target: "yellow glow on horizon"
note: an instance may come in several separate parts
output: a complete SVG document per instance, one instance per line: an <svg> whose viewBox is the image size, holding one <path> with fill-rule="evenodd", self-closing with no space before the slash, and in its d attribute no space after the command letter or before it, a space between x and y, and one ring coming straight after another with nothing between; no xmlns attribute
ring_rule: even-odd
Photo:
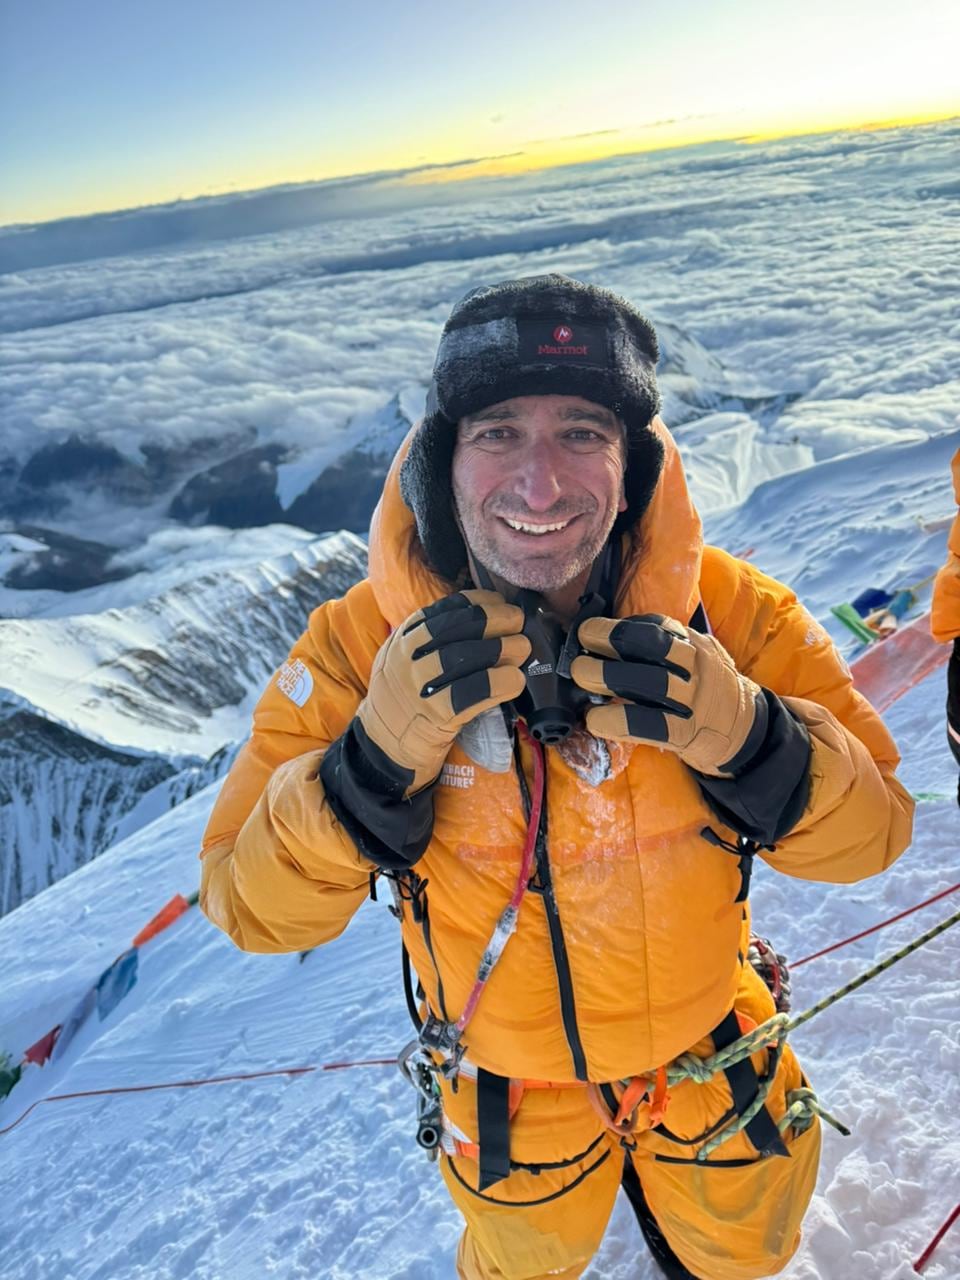
<svg viewBox="0 0 960 1280"><path fill-rule="evenodd" d="M516 175L611 158L725 141L736 141L750 145L782 139L836 132L869 132L943 122L960 117L960 104L932 110L872 119L838 117L827 114L812 114L786 122L771 122L764 127L734 125L707 130L691 121L652 131L606 130L583 138L548 140L528 144L516 153L411 175L403 182L417 185Z"/></svg>
<svg viewBox="0 0 960 1280"><path fill-rule="evenodd" d="M832 132L871 132L945 122L960 116L960 106L953 106L933 113L921 112L865 121L844 119L840 120L812 118L806 127L774 127L758 130L740 138L745 144L756 144L785 138Z"/></svg>
<svg viewBox="0 0 960 1280"><path fill-rule="evenodd" d="M379 150L357 158L364 168L351 170L307 161L287 165L280 160L229 179L199 183L192 189L185 180L177 191L144 183L133 189L102 188L96 201L67 209L53 198L31 216L9 217L5 222L25 224L103 213L115 213L197 199L254 193L275 186L305 184L357 177L366 173L410 169L426 163L439 165L395 179L407 185L424 185L517 175L611 158L725 141L755 144L793 137L845 131L863 132L938 123L960 117L960 96L955 102L933 105L928 109L890 115L837 114L810 111L760 123L730 116L694 117L659 126L596 130L580 136L511 143L504 139L501 154L464 162L459 157L475 155L481 148L450 136L438 141L428 162L421 143L416 156L403 152L389 157Z"/></svg>

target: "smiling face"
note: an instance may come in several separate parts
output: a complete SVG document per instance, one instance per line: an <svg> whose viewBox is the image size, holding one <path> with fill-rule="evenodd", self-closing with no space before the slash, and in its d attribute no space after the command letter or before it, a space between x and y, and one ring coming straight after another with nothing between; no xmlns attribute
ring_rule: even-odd
<svg viewBox="0 0 960 1280"><path fill-rule="evenodd" d="M623 483L625 448L623 428L613 411L577 396L519 396L460 419L452 467L452 487L462 530L473 555L491 572L512 585L541 592L562 612L571 609L585 586L592 564L604 547L618 513L626 508Z"/></svg>

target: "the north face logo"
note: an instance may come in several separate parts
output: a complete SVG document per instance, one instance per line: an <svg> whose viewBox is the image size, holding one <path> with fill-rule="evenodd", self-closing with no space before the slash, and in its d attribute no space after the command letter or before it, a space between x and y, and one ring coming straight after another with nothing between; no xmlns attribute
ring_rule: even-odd
<svg viewBox="0 0 960 1280"><path fill-rule="evenodd" d="M276 683L279 690L299 707L304 705L313 689L313 679L309 670L301 660L297 659L291 662L284 663L279 672Z"/></svg>

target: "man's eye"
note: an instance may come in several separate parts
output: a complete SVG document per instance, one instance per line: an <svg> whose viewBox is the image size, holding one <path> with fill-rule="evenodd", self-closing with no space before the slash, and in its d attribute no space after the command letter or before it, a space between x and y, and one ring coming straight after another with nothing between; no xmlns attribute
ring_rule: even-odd
<svg viewBox="0 0 960 1280"><path fill-rule="evenodd" d="M506 428L493 426L482 430L476 438L485 440L498 441L506 440L509 436L509 432Z"/></svg>

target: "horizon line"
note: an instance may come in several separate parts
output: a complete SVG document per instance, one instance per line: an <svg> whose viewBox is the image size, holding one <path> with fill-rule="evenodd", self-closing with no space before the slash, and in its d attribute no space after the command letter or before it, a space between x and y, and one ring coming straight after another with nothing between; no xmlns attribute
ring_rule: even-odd
<svg viewBox="0 0 960 1280"><path fill-rule="evenodd" d="M569 160L551 160L540 163L532 156L529 165L492 172L451 174L451 170L467 170L528 155L524 150L401 166L394 169L377 169L327 175L322 177L276 182L258 186L210 191L135 205L93 209L31 221L22 220L0 224L0 233L47 227L53 224L101 217L131 215L209 201L245 198L276 191L351 183L359 184L418 179L423 187L431 185L429 174L445 175L439 182L467 182L519 176L669 150L679 151L720 142L736 145L753 146L775 141L847 133L867 133L945 123L960 119L960 109L944 113L904 116L839 125L812 126L796 129L779 128L768 131L760 129L705 136L694 141L651 142ZM591 136L612 136L625 132L621 129L592 131ZM564 139L541 139L542 144L561 143Z"/></svg>

